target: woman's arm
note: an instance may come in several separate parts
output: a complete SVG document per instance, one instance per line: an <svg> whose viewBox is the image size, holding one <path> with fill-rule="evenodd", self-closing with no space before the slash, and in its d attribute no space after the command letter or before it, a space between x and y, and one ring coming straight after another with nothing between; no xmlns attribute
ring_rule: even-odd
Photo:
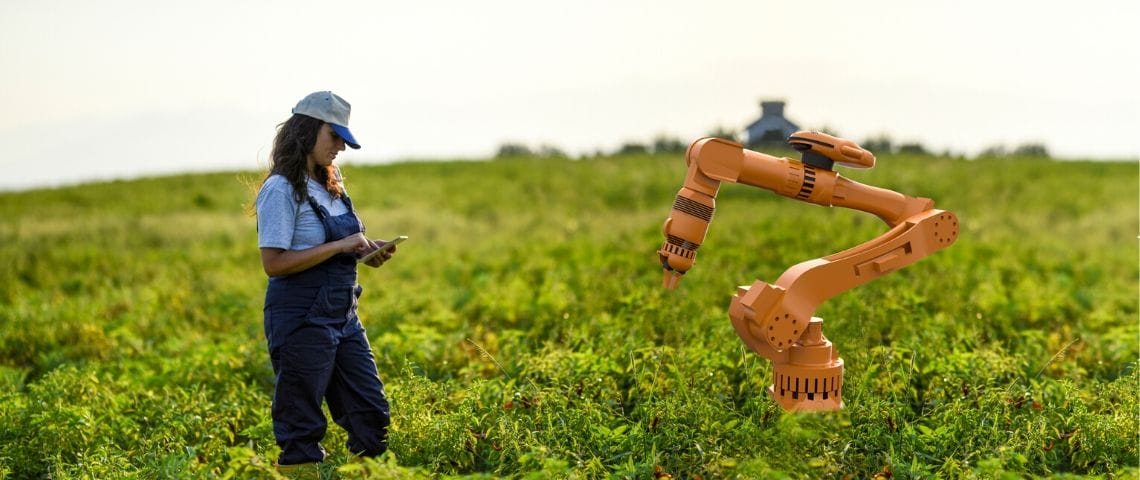
<svg viewBox="0 0 1140 480"><path fill-rule="evenodd" d="M300 272L316 266L331 257L339 253L358 253L369 249L369 242L362 234L358 233L339 240L322 244L305 250L288 250L277 248L260 248L264 272L270 277L286 275Z"/></svg>

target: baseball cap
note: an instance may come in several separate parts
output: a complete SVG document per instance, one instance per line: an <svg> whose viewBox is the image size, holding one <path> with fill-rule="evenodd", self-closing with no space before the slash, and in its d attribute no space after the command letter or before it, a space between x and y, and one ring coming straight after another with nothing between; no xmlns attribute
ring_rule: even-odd
<svg viewBox="0 0 1140 480"><path fill-rule="evenodd" d="M301 114L324 121L343 139L347 145L354 149L362 148L348 128L351 107L349 103L339 96L329 91L318 91L310 94L303 98L292 110L292 114Z"/></svg>

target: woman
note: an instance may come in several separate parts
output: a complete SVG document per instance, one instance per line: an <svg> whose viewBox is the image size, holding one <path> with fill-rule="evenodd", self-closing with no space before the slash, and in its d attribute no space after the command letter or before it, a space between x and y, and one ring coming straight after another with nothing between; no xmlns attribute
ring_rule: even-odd
<svg viewBox="0 0 1140 480"><path fill-rule="evenodd" d="M328 426L321 409L322 400L327 402L334 421L348 432L347 448L355 455L376 456L386 451L389 407L370 346L356 311L361 288L356 282L357 258L381 246L364 236L364 227L355 212L333 160L347 146L361 148L347 127L351 105L330 91L310 93L292 109L293 116L278 127L271 153L271 168L258 193L256 204L259 245L263 267L269 278L264 310L264 327L276 380L272 411L275 437L282 451L277 463L282 473L312 471L326 456L320 443ZM391 257L394 248L365 263L377 268Z"/></svg>

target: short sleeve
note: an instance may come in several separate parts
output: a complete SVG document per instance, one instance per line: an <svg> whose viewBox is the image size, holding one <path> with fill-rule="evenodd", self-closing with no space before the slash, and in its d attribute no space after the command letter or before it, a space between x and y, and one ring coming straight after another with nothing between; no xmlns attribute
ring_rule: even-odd
<svg viewBox="0 0 1140 480"><path fill-rule="evenodd" d="M259 248L273 248L290 249L292 245L296 220L297 205L292 197L292 188L283 177L275 175L266 180L259 192L256 202L256 207Z"/></svg>

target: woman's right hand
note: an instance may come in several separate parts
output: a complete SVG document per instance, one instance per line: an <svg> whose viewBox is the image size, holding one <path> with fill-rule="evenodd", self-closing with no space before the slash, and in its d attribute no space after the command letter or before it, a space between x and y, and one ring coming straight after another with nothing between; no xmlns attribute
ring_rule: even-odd
<svg viewBox="0 0 1140 480"><path fill-rule="evenodd" d="M361 254L363 252L369 251L371 246L367 238L361 233L357 233L338 240L337 243L340 249L340 252L345 253Z"/></svg>

